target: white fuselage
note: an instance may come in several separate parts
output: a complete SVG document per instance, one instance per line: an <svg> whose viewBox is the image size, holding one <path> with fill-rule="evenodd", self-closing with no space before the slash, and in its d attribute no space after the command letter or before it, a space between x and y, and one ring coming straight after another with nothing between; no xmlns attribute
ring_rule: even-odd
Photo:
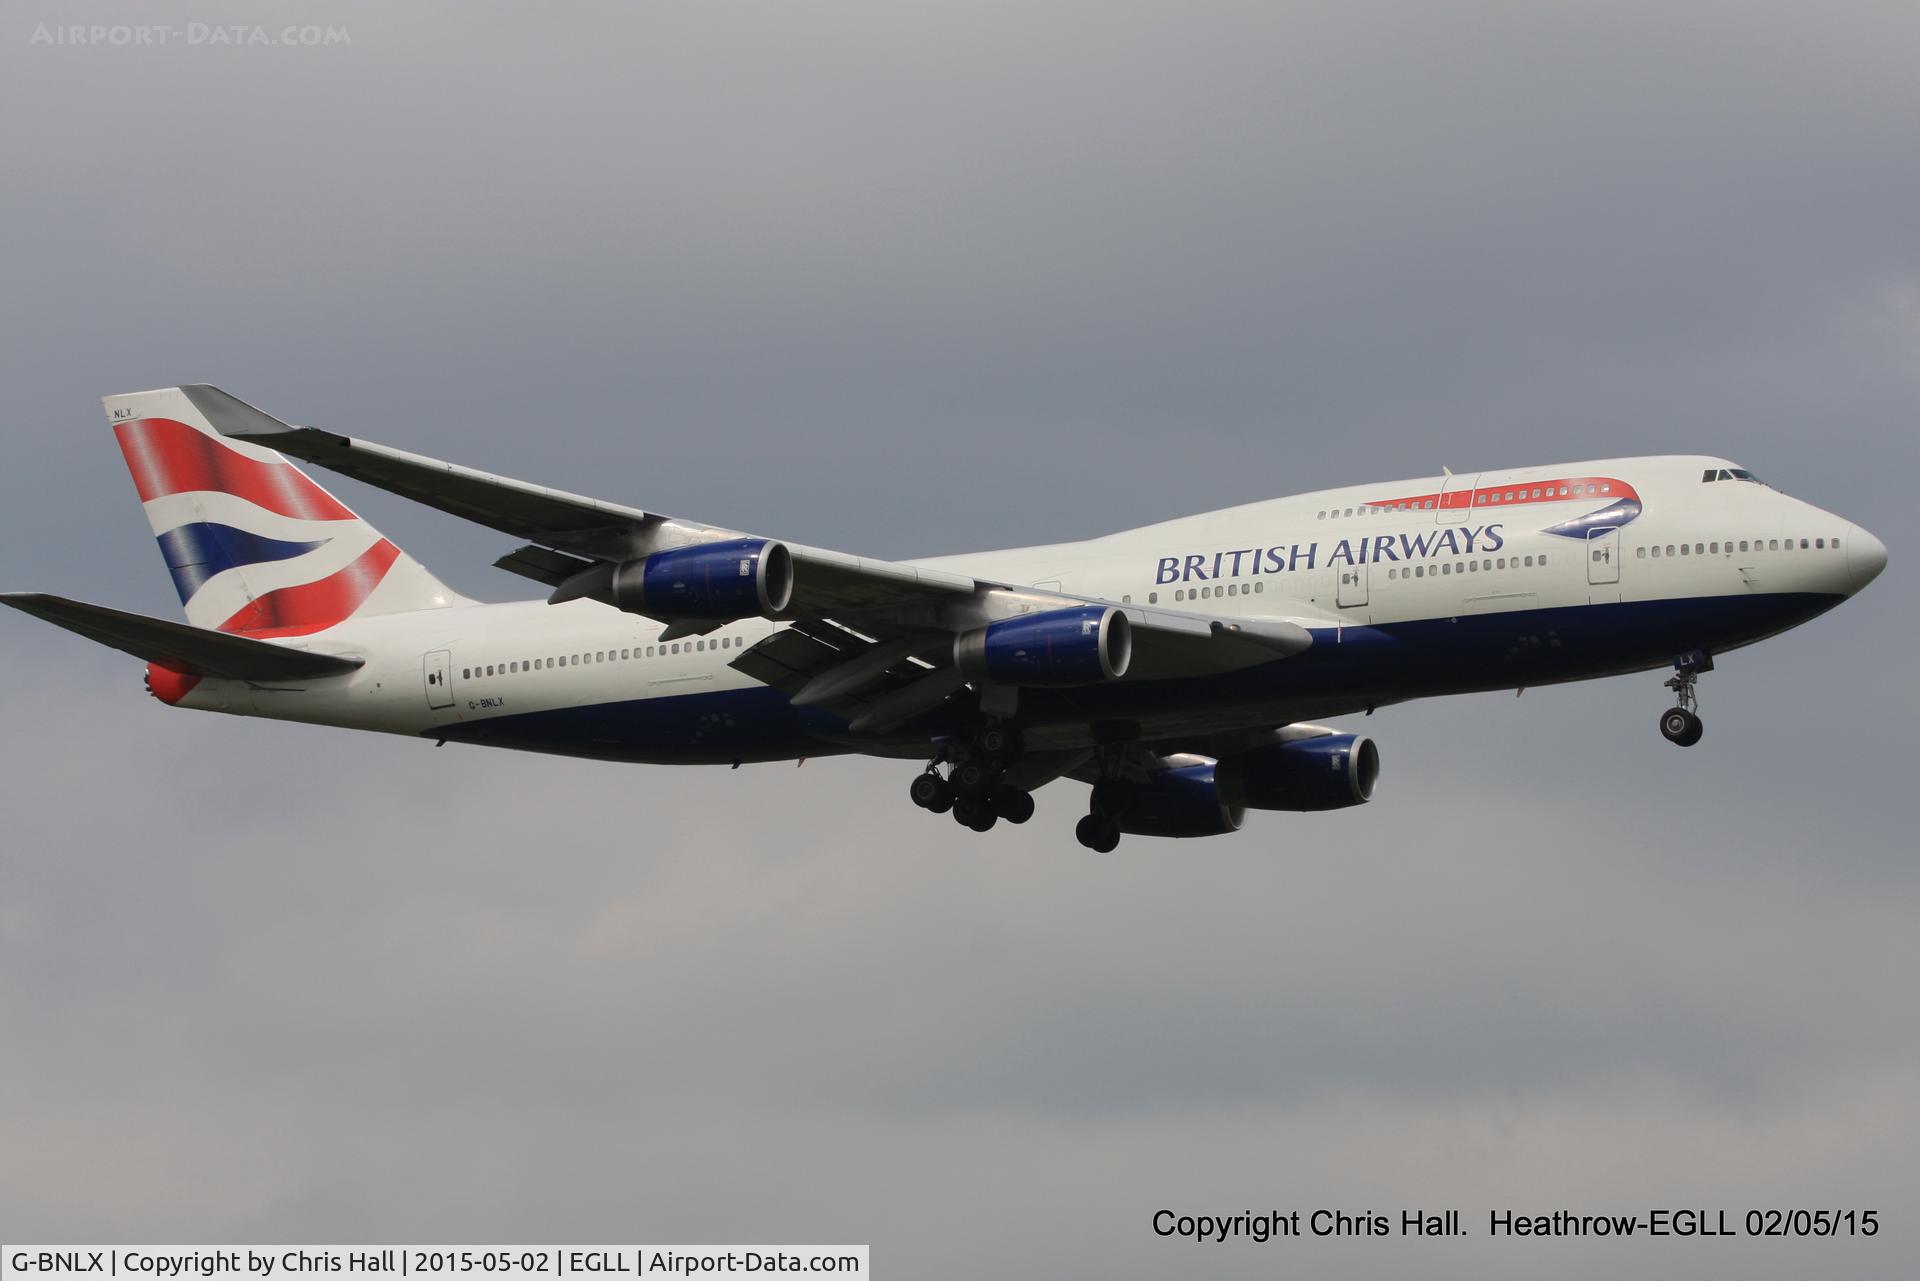
<svg viewBox="0 0 1920 1281"><path fill-rule="evenodd" d="M1242 673L1196 681L1126 681L1029 705L1069 741L1076 727L1125 716L1142 736L1266 725L1425 695L1572 679L1665 665L1683 650L1725 651L1806 620L1853 593L1885 562L1885 548L1850 522L1753 481L1702 477L1734 466L1723 459L1656 456L1345 487L1219 510L1078 542L931 559L917 563L1021 587L1226 618L1287 619L1314 633L1310 652ZM820 713L806 715L729 664L784 623L752 617L702 636L663 641L661 624L589 600L472 605L355 619L293 644L365 660L354 674L279 687L205 680L179 700L182 706L615 759L700 762L895 749L884 741L866 745Z"/></svg>

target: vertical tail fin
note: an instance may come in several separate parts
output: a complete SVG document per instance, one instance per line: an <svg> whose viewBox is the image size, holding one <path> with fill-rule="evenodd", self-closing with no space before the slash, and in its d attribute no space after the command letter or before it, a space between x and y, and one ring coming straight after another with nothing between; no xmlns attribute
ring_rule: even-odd
<svg viewBox="0 0 1920 1281"><path fill-rule="evenodd" d="M223 437L213 429L208 413L252 409L210 387L193 386L109 396L102 401L190 623L196 626L258 637L295 636L320 632L352 618L463 604L459 596L275 451Z"/></svg>

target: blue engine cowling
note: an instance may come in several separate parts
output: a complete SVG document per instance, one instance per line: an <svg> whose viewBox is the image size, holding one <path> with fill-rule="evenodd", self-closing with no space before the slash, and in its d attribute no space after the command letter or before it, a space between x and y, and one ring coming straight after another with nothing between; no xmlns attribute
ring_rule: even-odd
<svg viewBox="0 0 1920 1281"><path fill-rule="evenodd" d="M1112 815L1122 832L1138 835L1177 838L1211 836L1238 831L1244 818L1245 807L1229 801L1216 784L1216 762L1208 761L1165 769L1153 774L1147 783L1125 785L1110 792Z"/></svg>
<svg viewBox="0 0 1920 1281"><path fill-rule="evenodd" d="M739 539L674 549L623 564L615 571L611 586L612 601L618 608L658 618L727 620L777 614L791 601L794 579L791 555L783 543L761 539Z"/></svg>
<svg viewBox="0 0 1920 1281"><path fill-rule="evenodd" d="M1379 754L1371 739L1358 735L1330 735L1266 745L1221 761L1219 773L1222 790L1235 801L1253 809L1296 811L1332 810L1368 802L1379 774Z"/></svg>
<svg viewBox="0 0 1920 1281"><path fill-rule="evenodd" d="M1092 684L1124 676L1131 658L1131 627L1124 612L1111 606L1084 606L1007 619L955 637L953 654L956 668L968 679L1009 685L1046 686L1071 686Z"/></svg>

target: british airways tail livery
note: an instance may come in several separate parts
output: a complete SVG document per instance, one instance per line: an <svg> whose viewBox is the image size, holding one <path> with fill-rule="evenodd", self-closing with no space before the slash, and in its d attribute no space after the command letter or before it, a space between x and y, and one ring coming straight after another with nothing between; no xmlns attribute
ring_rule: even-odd
<svg viewBox="0 0 1920 1281"><path fill-rule="evenodd" d="M907 562L880 561L721 528L503 478L313 428L290 426L209 385L110 396L103 403L188 618L186 625L41 594L0 595L7 604L146 660L149 690L170 705L606 760L727 765L854 752L926 762L909 787L913 803L979 831L1032 817L1036 789L1063 778L1092 785L1078 840L1111 851L1123 833L1188 838L1237 831L1248 809L1315 810L1359 805L1372 796L1380 760L1372 740L1311 723L1414 698L1672 669L1660 732L1683 747L1702 738L1694 687L1717 656L1812 619L1868 585L1887 564L1884 544L1848 520L1784 495L1723 458L1649 456L1393 481L1280 498L1071 543ZM545 600L483 605L459 596L286 460L289 455L499 530L524 543L494 563L548 588Z"/></svg>

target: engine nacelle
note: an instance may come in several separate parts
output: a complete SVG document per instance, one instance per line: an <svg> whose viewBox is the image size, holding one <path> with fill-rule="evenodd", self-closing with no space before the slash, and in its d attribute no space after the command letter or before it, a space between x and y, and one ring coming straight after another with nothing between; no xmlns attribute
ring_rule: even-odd
<svg viewBox="0 0 1920 1281"><path fill-rule="evenodd" d="M1086 606L1052 611L1004 620L955 637L953 652L955 666L967 679L1009 685L1061 687L1092 684L1124 676L1130 662L1132 645L1131 626L1124 612L1111 606Z"/></svg>
<svg viewBox="0 0 1920 1281"><path fill-rule="evenodd" d="M1114 818L1122 832L1139 835L1177 838L1211 836L1238 831L1244 818L1245 807L1229 801L1216 784L1216 762L1206 762L1160 770L1146 784L1132 784L1113 790Z"/></svg>
<svg viewBox="0 0 1920 1281"><path fill-rule="evenodd" d="M1371 739L1360 735L1331 735L1265 745L1222 761L1219 772L1221 789L1236 802L1255 809L1295 811L1329 810L1361 804L1370 799L1379 773L1379 753Z"/></svg>
<svg viewBox="0 0 1920 1281"><path fill-rule="evenodd" d="M658 618L727 620L776 614L784 610L791 600L794 578L791 554L782 542L761 539L739 539L673 549L620 565L611 579L611 597L617 608Z"/></svg>

